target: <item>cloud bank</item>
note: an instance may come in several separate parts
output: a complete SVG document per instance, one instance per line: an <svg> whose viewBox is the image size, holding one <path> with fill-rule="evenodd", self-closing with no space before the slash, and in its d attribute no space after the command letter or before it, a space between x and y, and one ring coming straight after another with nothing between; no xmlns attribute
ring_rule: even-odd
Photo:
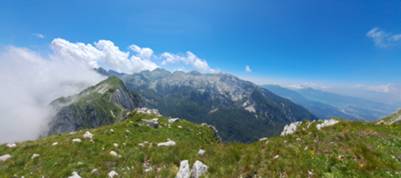
<svg viewBox="0 0 401 178"><path fill-rule="evenodd" d="M12 46L0 48L0 81L2 81L2 87L0 87L0 143L11 142L34 139L46 130L49 120L53 114L49 108L49 103L55 99L62 96L69 96L77 93L88 87L97 83L106 78L100 75L92 69L101 67L107 70L112 70L125 73L134 73L146 70L153 70L161 66L173 70L196 70L200 72L215 72L216 70L211 68L206 61L198 57L189 51L182 55L166 52L159 54L155 54L151 48L146 48L135 45L130 45L126 51L122 50L111 41L107 40L102 40L92 43L73 42L60 38L55 38L50 44L50 50L49 54L44 55L29 49Z"/></svg>
<svg viewBox="0 0 401 178"><path fill-rule="evenodd" d="M95 72L84 63L76 61L72 61L53 54L47 57L43 57L35 52L28 49L13 47L8 47L1 50L0 55L0 80L3 84L0 88L0 114L0 143L34 139L38 137L46 128L51 112L49 109L48 104L57 97L71 95L77 92L104 79L104 78Z"/></svg>

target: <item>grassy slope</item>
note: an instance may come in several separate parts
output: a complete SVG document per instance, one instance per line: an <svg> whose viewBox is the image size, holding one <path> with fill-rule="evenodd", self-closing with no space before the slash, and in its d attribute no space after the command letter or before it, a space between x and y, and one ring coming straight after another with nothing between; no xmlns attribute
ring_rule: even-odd
<svg viewBox="0 0 401 178"><path fill-rule="evenodd" d="M400 117L401 119L401 110L400 110L376 122L379 124L384 124L388 125L395 124L400 124L401 122Z"/></svg>
<svg viewBox="0 0 401 178"><path fill-rule="evenodd" d="M142 118L151 118L155 116L145 115L130 116L127 121L91 130L94 135L94 143L85 140L81 143L72 144L71 139L81 137L85 130L76 133L53 136L34 141L19 143L16 148L8 148L0 145L0 156L7 153L12 154L12 158L0 164L0 177L9 177L13 175L29 177L38 177L44 175L48 177L68 177L72 171L77 171L82 177L95 177L89 172L94 168L99 169L99 176L104 177L111 170L117 171L121 177L163 177L174 177L178 169L180 160L188 159L191 164L196 160L200 160L210 167L207 176L212 177L247 177L256 174L263 177L276 177L280 176L297 177L307 177L309 172L314 177L401 177L401 125L376 125L368 123L342 121L337 125L317 130L314 123L304 122L295 134L287 136L270 138L266 141L262 141L250 144L241 144L237 143L223 144L217 142L211 129L182 120L175 123L169 129L166 119L161 120L162 128L151 128L138 124ZM165 148L156 147L156 143L166 141L167 137L177 142L177 146ZM143 162L149 162L153 167L153 171L145 173L143 167ZM141 147L137 144L145 141L153 142L153 146ZM197 155L198 148L205 148L206 154L202 157ZM123 157L115 158L108 154L112 149ZM31 160L32 153L38 153L41 157ZM119 148L113 147L112 143L119 143ZM58 146L50 146L54 142L59 142ZM115 133L109 132L112 127Z"/></svg>

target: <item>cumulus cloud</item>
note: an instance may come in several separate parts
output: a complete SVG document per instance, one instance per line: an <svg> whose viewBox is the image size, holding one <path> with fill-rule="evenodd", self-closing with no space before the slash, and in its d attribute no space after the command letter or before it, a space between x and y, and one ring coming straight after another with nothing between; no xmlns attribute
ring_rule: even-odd
<svg viewBox="0 0 401 178"><path fill-rule="evenodd" d="M372 29L366 34L368 38L372 39L376 46L378 47L385 48L398 45L401 45L401 34L395 34L389 33L384 31L379 28L376 27Z"/></svg>
<svg viewBox="0 0 401 178"><path fill-rule="evenodd" d="M249 72L248 73L252 72L252 70L250 66L248 65L246 65L245 68L245 72Z"/></svg>
<svg viewBox="0 0 401 178"><path fill-rule="evenodd" d="M48 104L53 100L61 96L68 96L76 93L91 85L105 79L98 74L89 66L83 62L65 59L53 53L48 56L43 56L29 49L14 47L7 47L0 50L0 80L3 84L0 88L0 143L34 139L38 137L46 128L49 118L52 114Z"/></svg>
<svg viewBox="0 0 401 178"><path fill-rule="evenodd" d="M84 61L91 66L95 68L101 67L107 70L112 70L129 74L139 72L145 70L153 70L159 66L151 60L153 53L152 49L146 48L141 48L138 46L134 45L130 47L133 53L134 54L130 54L130 51L125 52L120 50L112 41L106 40L100 40L92 45L93 44L85 44L80 42L74 43L61 38L57 38L52 41L51 46L55 53L55 55L72 60Z"/></svg>
<svg viewBox="0 0 401 178"><path fill-rule="evenodd" d="M174 68L175 70L179 69L194 70L205 73L213 73L217 72L217 70L212 68L208 65L207 61L200 58L196 56L196 55L189 51L188 51L184 54L174 54L167 52L162 53L161 56L162 61L161 63L162 65L167 67Z"/></svg>

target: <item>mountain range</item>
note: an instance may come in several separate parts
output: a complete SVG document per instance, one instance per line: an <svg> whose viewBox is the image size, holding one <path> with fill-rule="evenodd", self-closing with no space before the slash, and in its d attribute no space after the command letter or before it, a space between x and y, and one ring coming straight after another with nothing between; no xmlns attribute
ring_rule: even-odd
<svg viewBox="0 0 401 178"><path fill-rule="evenodd" d="M304 107L320 118L324 118L325 119L333 117L340 117L348 119L367 120L372 121L385 116L393 112L398 109L397 107L374 101L372 101L356 97L341 95L329 92L311 88L301 88L297 89L291 88L287 88L276 85L264 85L264 87L269 90L278 95L288 99Z"/></svg>
<svg viewBox="0 0 401 178"><path fill-rule="evenodd" d="M142 98L144 106L158 109L161 114L173 117L181 117L197 123L207 123L215 126L219 132L220 137L226 141L237 141L246 142L253 141L265 136L277 135L285 125L292 122L309 119L316 119L316 117L302 107L295 104L288 100L278 96L265 89L247 81L242 80L230 74L202 74L198 72L185 72L177 71L172 73L163 69L158 69L151 71L146 71L129 75L116 75L122 79L130 91L138 93Z"/></svg>

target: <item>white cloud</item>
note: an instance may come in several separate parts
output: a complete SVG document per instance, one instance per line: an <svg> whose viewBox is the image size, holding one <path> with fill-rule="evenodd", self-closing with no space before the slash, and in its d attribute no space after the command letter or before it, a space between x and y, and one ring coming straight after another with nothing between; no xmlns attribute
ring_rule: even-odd
<svg viewBox="0 0 401 178"><path fill-rule="evenodd" d="M18 141L37 138L45 129L49 119L52 114L48 104L53 100L61 96L68 96L76 93L91 85L92 85L104 79L85 63L66 59L54 54L44 57L33 51L28 49L15 47L8 47L0 50L0 80L3 84L0 88L0 111L1 115L0 120L0 143Z"/></svg>
<svg viewBox="0 0 401 178"><path fill-rule="evenodd" d="M186 52L186 53L182 55L174 54L167 52L162 53L160 57L161 57L162 61L161 64L164 66L171 67L169 68L174 68L174 70L178 69L195 70L200 72L209 73L213 73L217 72L217 70L212 68L208 65L207 61L200 58L196 56L196 55L189 51Z"/></svg>
<svg viewBox="0 0 401 178"><path fill-rule="evenodd" d="M394 34L386 32L376 27L372 29L366 34L367 36L368 37L373 40L373 41L377 47L385 48L401 44L401 34Z"/></svg>
<svg viewBox="0 0 401 178"><path fill-rule="evenodd" d="M248 65L246 65L245 68L245 72L249 72L248 73L252 72L252 70L250 66Z"/></svg>
<svg viewBox="0 0 401 178"><path fill-rule="evenodd" d="M45 37L43 34L39 33L34 33L33 35L36 37L40 39L44 39Z"/></svg>
<svg viewBox="0 0 401 178"><path fill-rule="evenodd" d="M125 73L134 73L146 70L153 70L161 65L162 66L168 69L175 70L182 70L187 71L194 70L206 73L213 73L218 71L209 66L206 60L200 58L188 50L185 54L174 54L169 52L165 52L159 55L154 53L154 52L151 48L143 47L136 45L129 45L129 51L123 51L111 41L107 40L100 40L92 44L87 44L79 42L74 43L60 38L52 40L51 46L55 55L72 60L83 61L95 68L101 67L107 70L112 70Z"/></svg>
<svg viewBox="0 0 401 178"><path fill-rule="evenodd" d="M94 45L81 43L80 42L74 43L68 41L60 38L57 38L52 41L51 45L54 51L55 55L74 60L84 61L94 68L102 67L108 70L110 69L119 72L130 73L134 73L139 72L145 70L153 70L159 66L151 60L153 53L152 49L146 48L141 48L138 46L132 44L131 49L134 53L132 56L129 51L127 52L121 51L112 41L106 40L100 40L94 43Z"/></svg>

